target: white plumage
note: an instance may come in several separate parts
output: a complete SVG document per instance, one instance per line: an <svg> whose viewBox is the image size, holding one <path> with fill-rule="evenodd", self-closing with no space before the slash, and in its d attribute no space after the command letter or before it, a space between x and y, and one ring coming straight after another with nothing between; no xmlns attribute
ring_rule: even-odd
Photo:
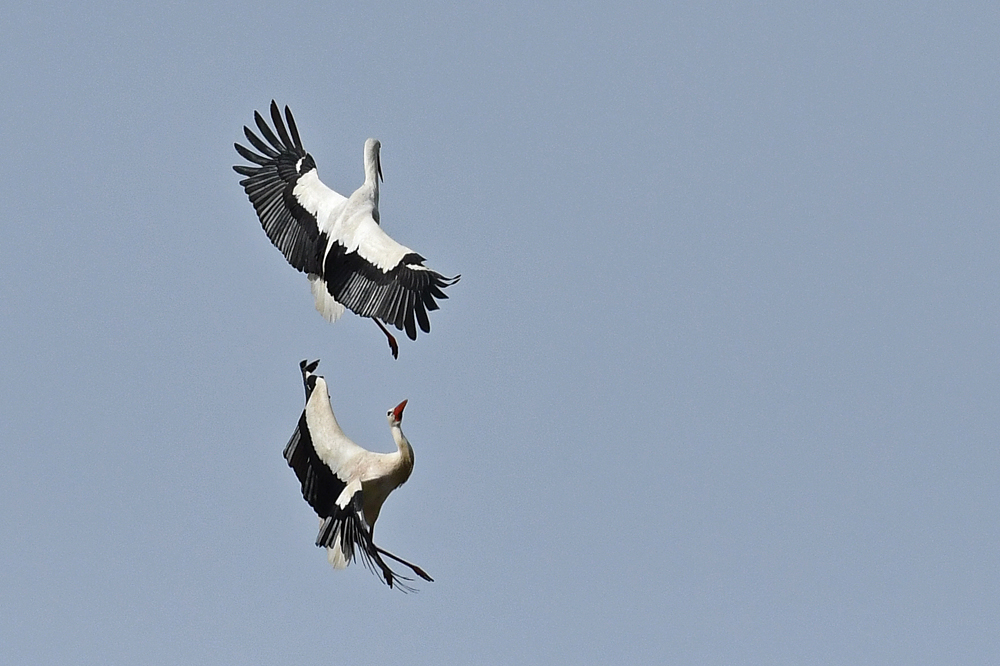
<svg viewBox="0 0 1000 666"><path fill-rule="evenodd" d="M392 453L374 453L359 446L345 435L333 412L325 378L314 374L319 361L309 364L304 360L300 364L306 395L306 404L296 429L284 451L284 457L299 479L304 499L313 507L321 520L316 545L328 548L328 559L335 568L344 568L359 554L367 567L374 572L378 569L387 584L407 591L412 589L404 582L413 580L393 571L384 561L383 556L405 565L424 580L433 581L422 569L376 546L373 541L373 528L384 502L390 493L408 479L413 469L413 450L400 428L405 400L386 414L397 450Z"/></svg>
<svg viewBox="0 0 1000 666"><path fill-rule="evenodd" d="M345 307L359 315L372 318L387 336L394 358L398 355L398 345L382 322L405 331L410 339L416 340L417 328L430 332L428 311L439 309L435 299L447 299L443 289L457 282L461 276L448 278L424 266L424 257L391 239L379 226L379 182L382 177L379 140L368 138L364 148L365 182L348 198L321 183L312 156L305 152L290 110L286 106L284 121L274 100L269 108L274 131L257 111L254 118L263 140L245 125L243 133L258 153L236 143L236 151L254 165L235 165L233 170L247 177L240 181L257 213L266 234L293 267L309 276L317 310L332 323L343 313Z"/></svg>

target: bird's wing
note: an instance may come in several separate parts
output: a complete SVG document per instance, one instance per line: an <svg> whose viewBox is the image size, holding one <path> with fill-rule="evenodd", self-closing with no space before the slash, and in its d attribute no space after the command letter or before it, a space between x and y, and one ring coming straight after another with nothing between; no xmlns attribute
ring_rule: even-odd
<svg viewBox="0 0 1000 666"><path fill-rule="evenodd" d="M387 253L376 250L386 247L381 235L397 246L381 229L372 223L373 230L363 235L362 240L353 247L335 239L330 240L324 261L322 276L328 291L334 299L360 316L377 318L401 330L405 330L409 338L415 340L417 325L425 332L431 331L427 311L439 309L435 299L447 299L443 289L458 281L460 276L448 278L424 266L425 259L420 255L405 248L406 253L396 257L391 264L384 262Z"/></svg>
<svg viewBox="0 0 1000 666"><path fill-rule="evenodd" d="M284 122L276 103L272 100L270 110L274 131L260 114L255 111L255 122L263 140L244 125L245 136L256 152L240 144L234 144L238 153L253 165L235 165L233 170L246 177L240 181L256 211L264 230L272 242L295 268L305 273L320 273L323 246L320 241L319 221L346 202L346 198L323 184L318 178L314 160L304 149L290 110L286 105Z"/></svg>
<svg viewBox="0 0 1000 666"><path fill-rule="evenodd" d="M362 485L358 479L346 485L335 503L333 513L322 521L316 540L316 545L330 549L336 554L336 566L341 567L350 563L358 555L366 568L376 574L380 574L387 585L407 592L415 590L405 583L413 580L395 572L386 564L381 555L385 554L394 559L410 566L427 580L432 580L423 571L377 547L373 541L371 528L364 519L364 499Z"/></svg>
<svg viewBox="0 0 1000 666"><path fill-rule="evenodd" d="M347 484L341 479L326 465L320 460L313 444L306 419L306 415L304 411L295 430L284 450L284 456L288 464L294 471L300 482L303 497L321 518L327 518L335 513L335 502Z"/></svg>
<svg viewBox="0 0 1000 666"><path fill-rule="evenodd" d="M297 426L284 451L284 457L301 483L303 497L322 519L332 515L336 501L349 480L349 462L366 451L345 436L330 406L328 389L324 378L314 374L318 361L311 364L302 361L301 366L306 392L306 406L301 415Z"/></svg>

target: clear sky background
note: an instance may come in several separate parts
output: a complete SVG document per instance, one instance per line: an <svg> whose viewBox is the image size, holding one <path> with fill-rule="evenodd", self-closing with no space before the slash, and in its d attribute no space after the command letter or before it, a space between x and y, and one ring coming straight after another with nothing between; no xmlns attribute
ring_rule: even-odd
<svg viewBox="0 0 1000 666"><path fill-rule="evenodd" d="M1000 10L995 3L548 3L40 2L7 5L0 26L0 220L0 359L0 662L12 664L928 664L1000 662L1000 169ZM416 344L403 338L398 362L373 324L350 315L331 326L314 311L308 284L268 242L231 168L243 126L273 98L291 107L323 181L346 195L362 182L362 145L368 135L383 141L382 226L443 273L464 276ZM298 361L319 358L347 434L373 450L393 450L384 411L408 397L404 428L415 449L414 475L386 503L375 534L382 546L421 565L437 580L409 597L387 588L360 566L333 572L314 541L317 524L281 454L303 406Z"/></svg>

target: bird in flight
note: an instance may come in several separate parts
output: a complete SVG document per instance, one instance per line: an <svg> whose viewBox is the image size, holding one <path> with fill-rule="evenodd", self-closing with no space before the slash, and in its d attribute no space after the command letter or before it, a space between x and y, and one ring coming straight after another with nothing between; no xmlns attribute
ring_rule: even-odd
<svg viewBox="0 0 1000 666"><path fill-rule="evenodd" d="M304 149L290 109L285 107L284 120L274 100L269 107L273 130L258 111L253 114L260 137L245 125L243 134L257 152L236 142L236 152L253 164L232 167L245 178L240 181L268 237L294 268L308 275L317 310L329 321L335 322L347 308L361 316L373 319L387 337L393 357L398 358L398 344L384 323L405 331L410 340L416 340L418 326L425 333L430 331L428 312L439 308L436 300L448 298L443 290L457 282L461 276L446 277L424 265L425 257L391 239L379 226L379 183L382 178L379 140L369 138L364 145L365 182L347 198L320 182L314 159Z"/></svg>
<svg viewBox="0 0 1000 666"><path fill-rule="evenodd" d="M308 363L304 359L300 364L306 395L306 403L296 429L284 450L284 457L300 481L303 496L319 516L320 526L315 545L328 548L328 561L337 569L342 569L358 556L369 570L382 576L387 586L413 592L408 583L414 579L396 573L386 563L383 556L407 567L425 581L434 581L421 568L382 549L373 543L373 528L384 502L390 493L408 480L413 468L413 450L400 427L406 400L387 412L387 418L397 451L392 453L377 453L366 450L347 437L339 425L332 409L327 385L324 377L315 374L319 361Z"/></svg>

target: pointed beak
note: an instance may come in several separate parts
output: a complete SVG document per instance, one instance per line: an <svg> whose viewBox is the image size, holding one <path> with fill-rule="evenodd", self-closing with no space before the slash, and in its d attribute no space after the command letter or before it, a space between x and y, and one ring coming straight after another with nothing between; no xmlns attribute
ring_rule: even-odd
<svg viewBox="0 0 1000 666"><path fill-rule="evenodd" d="M408 400L404 400L394 408L393 413L394 419L397 421L401 421L403 412Z"/></svg>

